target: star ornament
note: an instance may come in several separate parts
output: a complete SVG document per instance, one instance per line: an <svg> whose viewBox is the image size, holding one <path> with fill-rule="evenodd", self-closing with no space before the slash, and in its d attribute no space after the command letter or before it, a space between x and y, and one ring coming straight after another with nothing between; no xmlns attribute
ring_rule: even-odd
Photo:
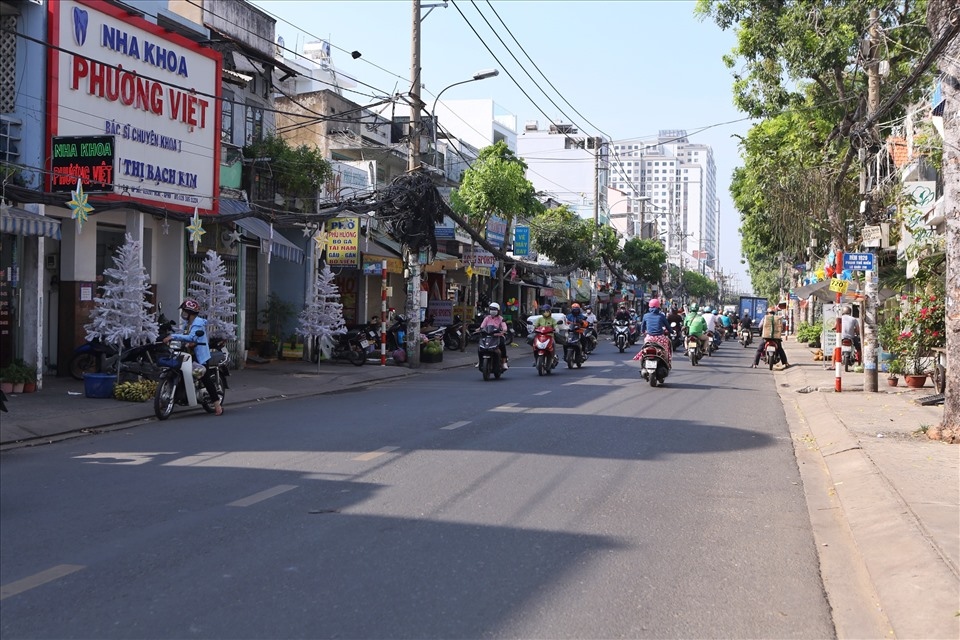
<svg viewBox="0 0 960 640"><path fill-rule="evenodd" d="M200 219L197 209L196 207L191 222L186 228L190 235L190 241L193 245L193 254L197 253L198 246L202 238L206 231L202 229L202 222Z"/></svg>
<svg viewBox="0 0 960 640"><path fill-rule="evenodd" d="M88 215L94 208L88 204L88 196L83 192L82 181L78 178L77 185L77 189L71 192L72 199L66 203L72 212L71 218L77 221L77 230L78 236L81 232L83 223L87 221Z"/></svg>
<svg viewBox="0 0 960 640"><path fill-rule="evenodd" d="M323 252L325 248L327 242L328 236L326 232L322 231L318 231L314 236L313 239L316 245L316 252L319 254Z"/></svg>

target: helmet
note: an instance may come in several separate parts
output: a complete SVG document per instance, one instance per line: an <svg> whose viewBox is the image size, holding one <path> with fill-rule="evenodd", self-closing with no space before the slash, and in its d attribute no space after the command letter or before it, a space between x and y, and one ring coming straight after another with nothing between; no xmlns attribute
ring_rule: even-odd
<svg viewBox="0 0 960 640"><path fill-rule="evenodd" d="M695 303L691 303L689 306L689 311L692 312L696 312L698 309L698 305Z"/></svg>
<svg viewBox="0 0 960 640"><path fill-rule="evenodd" d="M187 311L192 313L199 314L200 312L200 306L198 302L192 299L185 299L180 306L179 309Z"/></svg>
<svg viewBox="0 0 960 640"><path fill-rule="evenodd" d="M542 305L540 311L541 309L541 313L545 316L550 316L551 314L551 307L548 305Z"/></svg>
<svg viewBox="0 0 960 640"><path fill-rule="evenodd" d="M573 303L571 307L571 314L574 315L580 315L581 311L581 306L577 303Z"/></svg>
<svg viewBox="0 0 960 640"><path fill-rule="evenodd" d="M492 303L491 303L489 307L489 311L491 315L498 315L500 312L500 306L498 303L494 302Z"/></svg>
<svg viewBox="0 0 960 640"><path fill-rule="evenodd" d="M660 308L661 304L659 299L655 298L650 301L649 306L651 308Z"/></svg>

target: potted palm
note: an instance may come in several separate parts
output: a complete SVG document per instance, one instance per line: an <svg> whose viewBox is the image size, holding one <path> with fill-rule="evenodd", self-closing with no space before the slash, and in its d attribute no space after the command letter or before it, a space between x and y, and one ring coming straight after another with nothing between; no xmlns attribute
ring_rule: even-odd
<svg viewBox="0 0 960 640"><path fill-rule="evenodd" d="M26 393L32 393L36 391L37 387L37 367L31 364L23 363L20 368L21 376L20 376L24 383L23 392Z"/></svg>

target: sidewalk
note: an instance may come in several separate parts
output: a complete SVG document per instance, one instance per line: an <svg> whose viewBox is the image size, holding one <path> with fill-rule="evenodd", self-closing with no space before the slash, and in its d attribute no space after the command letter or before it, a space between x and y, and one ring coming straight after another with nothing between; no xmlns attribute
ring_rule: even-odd
<svg viewBox="0 0 960 640"><path fill-rule="evenodd" d="M844 584L856 582L854 574L859 568L875 593L876 619L882 621L876 637L917 638L960 638L960 476L960 447L928 439L923 429L940 423L944 406L921 406L915 400L936 394L929 380L925 388L889 387L882 372L876 394L864 392L864 374L842 373L842 392L836 392L833 364L813 361L813 349L789 339L783 343L791 368L773 373L791 427L818 546L825 583L838 624L838 637L851 637L865 613L843 599ZM817 518L832 519L851 538L858 558L853 567L849 558L839 558L817 524ZM819 484L813 479L817 465L824 471ZM845 634L844 624L852 624Z"/></svg>
<svg viewBox="0 0 960 640"><path fill-rule="evenodd" d="M813 361L812 350L789 339L783 344L792 367L784 371L746 370L755 374L774 376L791 430L820 556L824 583L834 612L839 637L960 638L960 492L960 447L930 440L918 431L941 420L943 406L920 406L915 399L935 394L931 386L917 390L888 387L881 373L879 393L863 393L863 374L843 374L843 393L834 392L834 371L830 364ZM10 413L0 414L0 450L76 436L87 431L154 421L152 402L138 403L84 398L84 384L68 378L46 378L40 393L13 395L8 402ZM472 344L465 352L445 351L442 363L422 364L419 370L371 362L359 367L334 362L318 365L297 361L276 361L263 365L250 365L230 377L225 408L252 402L332 393L351 387L472 365L477 355ZM846 594L872 592L868 603ZM177 407L174 412L201 411Z"/></svg>

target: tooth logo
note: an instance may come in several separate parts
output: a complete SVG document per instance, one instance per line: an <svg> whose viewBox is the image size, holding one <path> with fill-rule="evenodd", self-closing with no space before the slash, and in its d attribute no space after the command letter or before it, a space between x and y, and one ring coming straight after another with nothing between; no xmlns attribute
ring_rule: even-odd
<svg viewBox="0 0 960 640"><path fill-rule="evenodd" d="M87 11L75 6L73 9L73 15L74 37L78 46L83 46L87 36L87 29L89 17Z"/></svg>

